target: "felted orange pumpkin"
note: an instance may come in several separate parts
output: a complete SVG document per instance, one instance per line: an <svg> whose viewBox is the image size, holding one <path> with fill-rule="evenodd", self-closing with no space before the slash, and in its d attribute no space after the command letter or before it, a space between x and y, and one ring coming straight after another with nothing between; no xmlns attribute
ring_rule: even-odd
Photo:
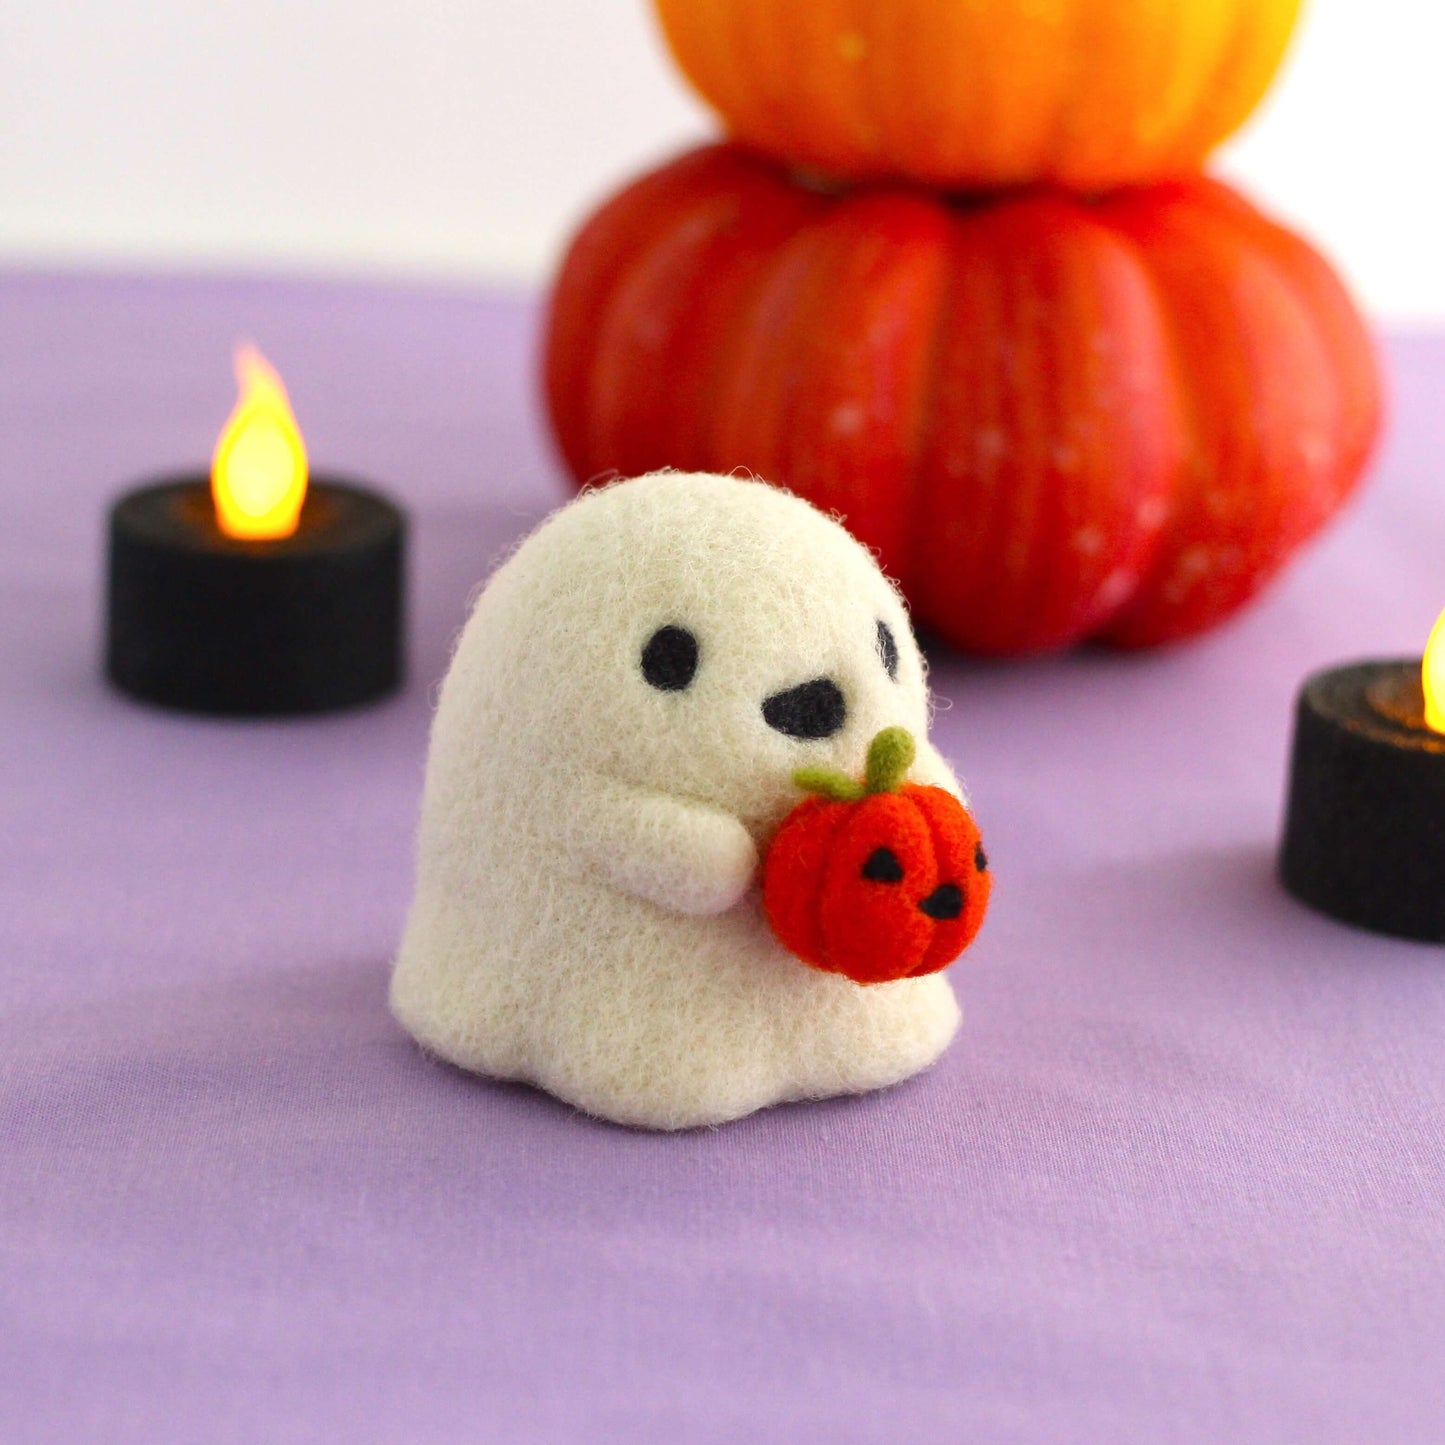
<svg viewBox="0 0 1445 1445"><path fill-rule="evenodd" d="M945 188L988 188L1047 180L1086 191L1150 181L1190 171L1252 112L1273 77L1296 21L1300 0L938 0L896 0L860 5L857 0L656 0L664 33L683 71L738 139L788 162L846 179L899 177Z"/></svg>
<svg viewBox="0 0 1445 1445"><path fill-rule="evenodd" d="M988 905L992 881L975 822L959 801L942 788L903 782L916 750L910 733L897 726L880 732L870 746L863 784L831 770L801 769L794 777L799 787L812 794L788 815L769 847L763 865L762 902L775 936L804 963L868 984L924 975L946 968L976 936Z"/></svg>
<svg viewBox="0 0 1445 1445"><path fill-rule="evenodd" d="M601 208L574 239L554 289L546 348L546 385L556 436L578 482L614 471L749 469L840 516L900 583L916 615L954 645L983 654L1013 654L1056 648L1097 636L1126 647L1166 643L1203 632L1248 602L1339 507L1361 476L1379 426L1379 383L1369 334L1340 281L1316 252L1223 186L1202 177L1089 201L1036 191L995 199L956 200L892 187L831 195L802 186L771 162L734 146L701 148L638 181Z"/></svg>

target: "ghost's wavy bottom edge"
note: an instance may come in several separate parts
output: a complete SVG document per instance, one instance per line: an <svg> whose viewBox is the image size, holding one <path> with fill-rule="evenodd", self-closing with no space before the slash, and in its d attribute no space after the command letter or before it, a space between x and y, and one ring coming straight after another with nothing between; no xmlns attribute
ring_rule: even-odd
<svg viewBox="0 0 1445 1445"><path fill-rule="evenodd" d="M875 1057L853 1057L831 1069L814 1068L805 1079L776 1070L739 1067L731 1077L669 1079L666 1083L642 1078L625 1068L577 1067L566 1060L524 1060L517 1057L516 1040L486 1042L449 1032L426 1007L413 1007L394 986L390 1001L392 1015L427 1055L467 1073L498 1081L530 1086L595 1119L633 1129L664 1132L709 1128L735 1121L774 1105L812 1102L887 1089L920 1074L936 1063L957 1036L963 1016L952 990L941 975L871 987L885 989L928 982L941 987L938 1009L919 1016L919 1027L906 1048L895 1047Z"/></svg>

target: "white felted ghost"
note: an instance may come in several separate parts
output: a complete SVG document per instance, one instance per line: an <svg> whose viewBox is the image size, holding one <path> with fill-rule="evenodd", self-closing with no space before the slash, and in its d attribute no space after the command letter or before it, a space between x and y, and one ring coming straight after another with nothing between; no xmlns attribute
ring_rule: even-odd
<svg viewBox="0 0 1445 1445"><path fill-rule="evenodd" d="M779 1101L862 1091L899 1082L936 1060L957 1029L960 1010L942 974L867 986L801 964L773 938L759 904L759 852L801 795L791 778L800 765L829 765L860 776L869 742L885 726L903 725L920 741L911 779L960 791L948 767L926 741L928 706L923 664L899 596L860 543L806 502L757 481L663 472L587 493L548 519L489 580L461 636L433 725L420 832L417 887L391 985L394 1014L427 1049L468 1070L535 1084L590 1113L627 1124L669 1129L723 1122Z"/></svg>

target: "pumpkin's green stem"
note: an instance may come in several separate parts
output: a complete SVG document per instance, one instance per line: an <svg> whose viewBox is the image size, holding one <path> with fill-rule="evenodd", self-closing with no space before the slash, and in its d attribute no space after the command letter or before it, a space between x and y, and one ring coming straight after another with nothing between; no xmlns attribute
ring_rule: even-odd
<svg viewBox="0 0 1445 1445"><path fill-rule="evenodd" d="M804 767L796 770L793 775L794 784L804 792L821 795L840 802L851 802L860 800L867 794L864 786L836 769L824 767Z"/></svg>
<svg viewBox="0 0 1445 1445"><path fill-rule="evenodd" d="M865 776L865 793L872 794L896 791L901 785L916 756L916 747L911 734L899 725L880 730L868 748Z"/></svg>
<svg viewBox="0 0 1445 1445"><path fill-rule="evenodd" d="M799 768L793 774L794 784L803 791L843 802L856 802L871 794L898 791L917 754L914 740L906 729L895 726L880 731L869 746L865 769L865 779L862 784L834 768L815 766Z"/></svg>

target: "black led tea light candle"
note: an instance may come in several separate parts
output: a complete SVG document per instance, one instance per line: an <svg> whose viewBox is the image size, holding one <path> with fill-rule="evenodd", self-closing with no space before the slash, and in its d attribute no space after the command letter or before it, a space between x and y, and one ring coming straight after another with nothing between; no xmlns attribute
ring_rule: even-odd
<svg viewBox="0 0 1445 1445"><path fill-rule="evenodd" d="M240 399L218 442L211 472L164 479L125 494L112 508L109 521L106 671L113 684L133 697L172 708L223 715L283 715L330 711L378 699L396 690L403 672L404 519L397 508L375 492L331 476L308 477L305 449L279 377L257 352L244 347L236 356Z"/></svg>
<svg viewBox="0 0 1445 1445"><path fill-rule="evenodd" d="M1445 619L1433 631L1423 660L1368 661L1319 673L1306 680L1298 700L1280 870L1285 887L1300 900L1333 917L1374 931L1430 942L1445 942Z"/></svg>

